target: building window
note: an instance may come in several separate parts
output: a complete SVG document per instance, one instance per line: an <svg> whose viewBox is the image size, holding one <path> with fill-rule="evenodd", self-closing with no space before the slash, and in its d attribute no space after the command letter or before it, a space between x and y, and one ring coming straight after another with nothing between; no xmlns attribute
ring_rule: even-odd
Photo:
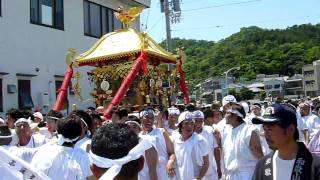
<svg viewBox="0 0 320 180"><path fill-rule="evenodd" d="M18 100L19 108L33 108L34 106L31 95L30 80L18 80Z"/></svg>
<svg viewBox="0 0 320 180"><path fill-rule="evenodd" d="M114 30L122 28L122 23L115 18L114 14L114 10L108 8L95 3L84 0L84 34L90 36L98 38L107 33L114 31Z"/></svg>
<svg viewBox="0 0 320 180"><path fill-rule="evenodd" d="M265 89L272 89L273 86L271 85L265 85Z"/></svg>
<svg viewBox="0 0 320 180"><path fill-rule="evenodd" d="M63 0L30 0L30 19L31 23L50 27L62 30L64 29L63 5Z"/></svg>
<svg viewBox="0 0 320 180"><path fill-rule="evenodd" d="M2 79L0 79L0 112L3 112L3 96L2 93L3 95L2 91L3 93L2 88Z"/></svg>
<svg viewBox="0 0 320 180"><path fill-rule="evenodd" d="M2 16L2 0L0 0L0 16Z"/></svg>

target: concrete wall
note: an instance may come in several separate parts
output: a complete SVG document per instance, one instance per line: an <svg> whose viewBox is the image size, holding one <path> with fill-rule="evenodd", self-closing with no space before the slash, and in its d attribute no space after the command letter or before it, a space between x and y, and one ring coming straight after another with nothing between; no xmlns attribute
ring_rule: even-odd
<svg viewBox="0 0 320 180"><path fill-rule="evenodd" d="M83 0L64 0L64 30L60 30L30 23L30 1L12 0L2 1L2 17L0 17L0 72L8 72L8 75L0 76L3 81L3 99L4 111L9 109L18 107L18 93L10 94L7 93L7 85L12 84L17 85L17 78L16 73L34 74L38 76L30 78L26 78L31 80L31 89L32 97L35 107L39 106L39 93L47 92L49 94L50 108L52 107L55 101L55 79L54 75L64 75L67 68L65 61L65 54L69 48L75 48L78 54L82 53L90 48L98 39L84 35ZM82 87L82 95L86 102L80 103L74 95L69 95L70 104L76 103L79 108L85 108L92 105L89 93L93 87L88 80L87 72L91 67L79 68L82 75L81 83ZM115 10L120 4L126 8L129 6L114 0L92 0L92 1ZM140 25L138 21L134 26ZM35 68L39 69L38 73Z"/></svg>

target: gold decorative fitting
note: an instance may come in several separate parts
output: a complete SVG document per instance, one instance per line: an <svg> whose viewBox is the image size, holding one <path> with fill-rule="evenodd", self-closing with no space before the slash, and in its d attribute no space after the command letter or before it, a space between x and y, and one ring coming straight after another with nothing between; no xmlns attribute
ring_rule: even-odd
<svg viewBox="0 0 320 180"><path fill-rule="evenodd" d="M140 14L143 10L145 8L141 7L133 7L126 11L121 5L116 12L114 14L117 19L123 23L124 28L128 28L128 25L134 21L136 20L136 19Z"/></svg>

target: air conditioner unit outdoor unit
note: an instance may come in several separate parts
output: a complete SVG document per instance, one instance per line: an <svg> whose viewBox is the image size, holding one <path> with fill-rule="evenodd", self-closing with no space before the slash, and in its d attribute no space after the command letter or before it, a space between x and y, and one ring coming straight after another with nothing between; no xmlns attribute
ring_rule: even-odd
<svg viewBox="0 0 320 180"><path fill-rule="evenodd" d="M50 105L49 96L48 92L42 92L40 93L39 94L39 99L38 97L39 101L39 106L42 107L48 107Z"/></svg>

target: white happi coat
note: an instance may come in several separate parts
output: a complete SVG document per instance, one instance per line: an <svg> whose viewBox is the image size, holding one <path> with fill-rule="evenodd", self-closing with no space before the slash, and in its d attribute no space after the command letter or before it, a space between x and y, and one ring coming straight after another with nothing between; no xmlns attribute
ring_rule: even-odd
<svg viewBox="0 0 320 180"><path fill-rule="evenodd" d="M55 145L46 146L45 148L41 148L34 156L32 160L31 165L41 172L45 174L52 179L80 180L84 180L88 177L92 175L90 168L90 164L89 157L87 153L81 149L76 149L55 144Z"/></svg>
<svg viewBox="0 0 320 180"><path fill-rule="evenodd" d="M45 144L45 136L44 136L40 134L33 134L30 139L27 145L23 146L19 145L19 143L16 145L19 147L34 148L40 147L41 146Z"/></svg>
<svg viewBox="0 0 320 180"><path fill-rule="evenodd" d="M203 126L202 132L199 134L202 135L207 142L209 146L209 167L207 172L204 178L205 180L205 178L213 180L217 180L218 178L216 161L214 155L214 148L217 148L218 146L218 145L215 138L213 134L213 128L209 126Z"/></svg>
<svg viewBox="0 0 320 180"><path fill-rule="evenodd" d="M223 149L225 168L225 174L227 180L251 180L257 161L253 154L249 148L251 136L253 131L255 131L254 127L245 123L244 122L227 133L222 145Z"/></svg>
<svg viewBox="0 0 320 180"><path fill-rule="evenodd" d="M158 180L167 180L168 178L166 171L166 167L168 160L169 157L168 156L166 144L165 139L163 133L165 130L162 128L153 128L153 130L149 133L145 135L147 136L151 136L155 138L156 139L155 148L158 154L158 158L157 169Z"/></svg>
<svg viewBox="0 0 320 180"><path fill-rule="evenodd" d="M181 141L181 135L176 134L172 136L173 140L175 154L177 159L178 172L176 172L176 175L180 177L177 178L183 180L188 179L195 179L200 173L201 168L204 162L203 161L203 156L205 156L209 154L209 146L207 142L204 138L204 137L196 133L193 133L191 137L185 141Z"/></svg>
<svg viewBox="0 0 320 180"><path fill-rule="evenodd" d="M85 137L80 140L78 140L74 146L75 150L77 148L79 148L86 152L89 152L91 144L91 139L87 137Z"/></svg>

